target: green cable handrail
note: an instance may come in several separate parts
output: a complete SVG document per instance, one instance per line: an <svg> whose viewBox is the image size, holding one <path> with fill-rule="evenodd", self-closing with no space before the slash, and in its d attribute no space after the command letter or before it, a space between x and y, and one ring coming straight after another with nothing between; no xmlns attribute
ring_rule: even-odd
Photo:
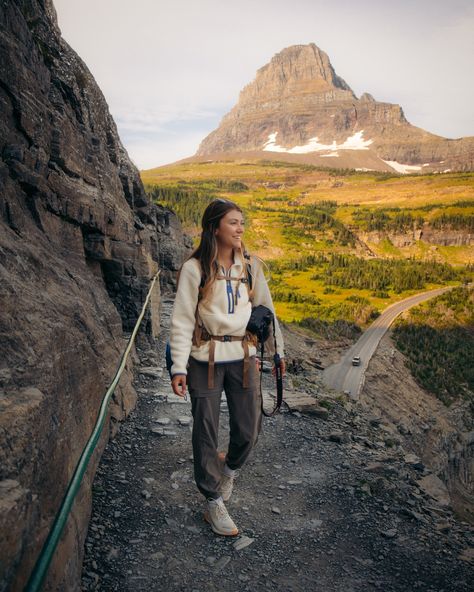
<svg viewBox="0 0 474 592"><path fill-rule="evenodd" d="M31 574L24 592L35 592L40 589L70 512L74 500L76 496L91 456L99 439L106 417L108 404L123 371L127 358L148 304L155 283L161 271L159 269L153 279L140 315L133 330L117 371L114 378L103 399L94 429L83 451L79 460L51 529L45 542Z"/></svg>

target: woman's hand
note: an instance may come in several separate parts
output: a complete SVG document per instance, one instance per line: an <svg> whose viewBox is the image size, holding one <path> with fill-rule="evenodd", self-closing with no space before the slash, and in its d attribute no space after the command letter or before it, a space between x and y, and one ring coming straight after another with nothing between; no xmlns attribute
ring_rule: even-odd
<svg viewBox="0 0 474 592"><path fill-rule="evenodd" d="M187 376L182 374L177 374L172 377L171 385L174 393L183 398L186 394L186 388Z"/></svg>

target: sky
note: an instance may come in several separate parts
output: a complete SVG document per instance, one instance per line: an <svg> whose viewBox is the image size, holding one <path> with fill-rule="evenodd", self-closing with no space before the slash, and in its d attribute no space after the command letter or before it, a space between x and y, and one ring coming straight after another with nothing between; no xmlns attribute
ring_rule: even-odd
<svg viewBox="0 0 474 592"><path fill-rule="evenodd" d="M255 78L256 71L283 49L291 45L313 43L327 53L337 74L344 79L358 97L368 91L376 100L400 104L409 122L430 132L450 138L474 135L474 3L470 0L340 0L197 0L80 0L53 0L63 37L85 62L104 94L124 145L132 161L141 169L149 169L193 155L204 137L217 128L222 118L237 102L240 90Z"/></svg>

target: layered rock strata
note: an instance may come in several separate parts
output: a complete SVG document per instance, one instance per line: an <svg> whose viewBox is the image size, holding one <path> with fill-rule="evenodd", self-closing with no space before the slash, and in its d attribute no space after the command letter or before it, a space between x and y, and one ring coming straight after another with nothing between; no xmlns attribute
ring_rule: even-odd
<svg viewBox="0 0 474 592"><path fill-rule="evenodd" d="M203 140L196 154L197 158L217 158L223 154L230 154L235 158L248 154L262 157L312 163L329 166L396 171L404 173L455 170L472 170L474 166L474 138L446 139L409 124L400 105L376 101L368 92L357 98L346 82L336 74L326 53L313 44L288 47L274 56L270 62L257 71L256 78L241 91L238 102L222 120L218 128Z"/></svg>
<svg viewBox="0 0 474 592"><path fill-rule="evenodd" d="M97 417L102 398L112 380L127 342L124 338L134 327L154 273L163 268L162 288L173 283L173 275L189 246L172 211L148 203L138 172L123 147L104 97L84 63L61 37L52 0L3 0L0 7L0 448L0 590L22 591L47 535L70 478ZM105 427L48 573L45 590L79 590L83 548L90 513L91 484L102 450L118 422L135 406L136 394L131 383L132 357L116 390ZM158 336L160 289L158 284L138 338L148 342Z"/></svg>

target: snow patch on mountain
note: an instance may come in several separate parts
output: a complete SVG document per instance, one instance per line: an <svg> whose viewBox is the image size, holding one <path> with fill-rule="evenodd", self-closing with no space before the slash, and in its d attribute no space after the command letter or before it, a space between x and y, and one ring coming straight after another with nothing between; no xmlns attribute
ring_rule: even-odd
<svg viewBox="0 0 474 592"><path fill-rule="evenodd" d="M372 139L364 140L363 135L364 129L347 138L342 144L337 144L336 139L330 144L323 144L319 142L317 136L309 139L307 144L299 146L295 146L289 149L276 144L276 139L278 132L269 133L268 139L263 148L264 151L281 152L298 154L302 154L321 151L328 151L336 153L338 149L347 150L368 150L373 141ZM331 156L329 154L325 156Z"/></svg>
<svg viewBox="0 0 474 592"><path fill-rule="evenodd" d="M397 161L388 161L384 160L383 162L384 162L394 169L398 172L404 174L408 174L411 172L415 172L421 170L421 166L398 163Z"/></svg>

